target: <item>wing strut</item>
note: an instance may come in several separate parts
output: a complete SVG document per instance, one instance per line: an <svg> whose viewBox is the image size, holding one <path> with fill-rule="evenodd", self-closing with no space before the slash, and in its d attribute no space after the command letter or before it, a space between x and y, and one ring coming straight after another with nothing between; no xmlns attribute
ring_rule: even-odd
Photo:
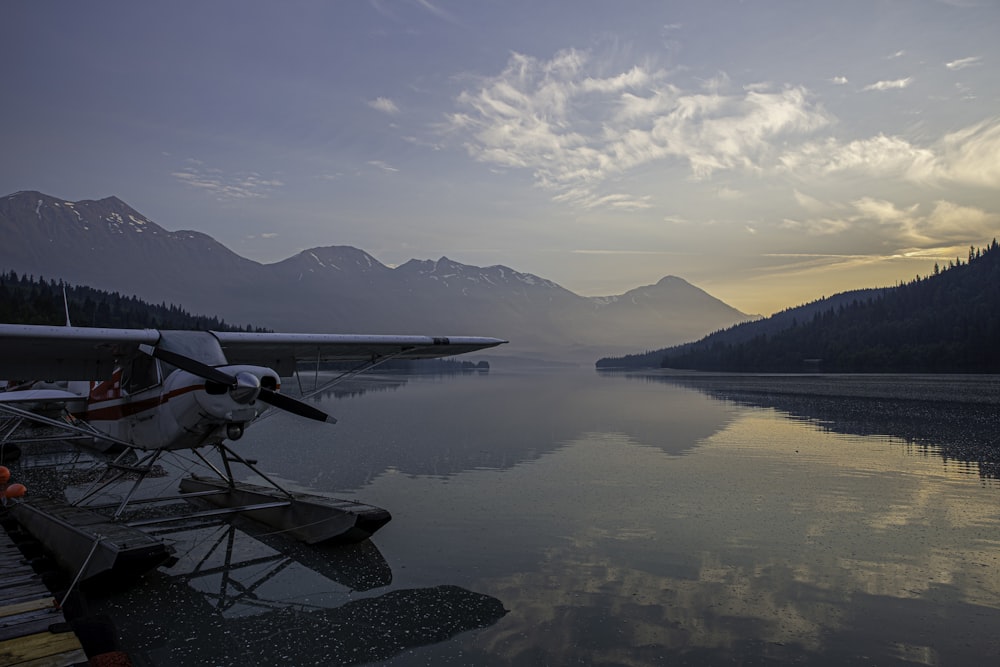
<svg viewBox="0 0 1000 667"><path fill-rule="evenodd" d="M83 422L72 423L43 416L20 408L8 403L0 403L0 414L7 414L20 417L24 419L70 432L75 433L79 436L90 437L119 445L128 448L132 448L136 445L106 434L97 430ZM7 438L13 435L13 431L6 436L4 441L13 442ZM39 438L32 438L33 442ZM85 424L85 427L78 424Z"/></svg>

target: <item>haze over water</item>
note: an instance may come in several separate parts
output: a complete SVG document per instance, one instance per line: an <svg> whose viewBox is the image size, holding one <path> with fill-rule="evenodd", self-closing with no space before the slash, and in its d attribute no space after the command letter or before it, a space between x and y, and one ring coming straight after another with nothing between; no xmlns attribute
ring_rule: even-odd
<svg viewBox="0 0 1000 667"><path fill-rule="evenodd" d="M358 392L324 399L323 406L341 420L333 427L274 416L251 429L237 447L269 474L298 487L386 507L395 518L367 544L348 548L308 548L219 526L174 534L181 562L132 590L95 604L115 617L126 649L151 664L449 664L813 664L994 665L1000 654L1000 497L994 436L1000 389L998 377L828 376L674 376L573 371L520 373L496 369L488 375L374 377L352 386ZM300 560L285 559L275 548L290 551Z"/></svg>

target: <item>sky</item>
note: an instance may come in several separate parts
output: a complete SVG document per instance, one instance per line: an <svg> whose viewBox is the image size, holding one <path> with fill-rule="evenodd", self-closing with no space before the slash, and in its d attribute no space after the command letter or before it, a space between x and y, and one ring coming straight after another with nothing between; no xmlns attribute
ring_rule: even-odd
<svg viewBox="0 0 1000 667"><path fill-rule="evenodd" d="M614 0L382 0L161 2L14 0L4 4L0 35L0 194L32 189L72 201L117 196L167 230L197 229L245 257L269 264L316 246L355 245L387 265L444 256L477 267L501 264L555 281L580 295L604 297L677 275L746 313L765 315L849 289L892 285L924 275L1000 235L1000 3L995 0Z"/></svg>

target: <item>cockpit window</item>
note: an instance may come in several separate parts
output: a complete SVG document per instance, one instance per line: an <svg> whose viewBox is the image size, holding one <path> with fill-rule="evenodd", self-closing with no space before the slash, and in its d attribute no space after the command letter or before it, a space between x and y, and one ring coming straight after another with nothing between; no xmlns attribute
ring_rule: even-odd
<svg viewBox="0 0 1000 667"><path fill-rule="evenodd" d="M144 354L139 354L124 367L121 387L126 393L132 394L157 385L162 381L158 361L154 358Z"/></svg>

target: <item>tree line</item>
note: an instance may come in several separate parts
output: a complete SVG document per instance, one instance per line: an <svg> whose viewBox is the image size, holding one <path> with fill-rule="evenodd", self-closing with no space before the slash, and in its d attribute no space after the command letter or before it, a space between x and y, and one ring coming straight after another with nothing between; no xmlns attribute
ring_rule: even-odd
<svg viewBox="0 0 1000 667"><path fill-rule="evenodd" d="M62 282L9 271L0 275L0 322L17 324L66 325L67 307L70 322L76 326L119 328L138 328L262 332L269 330L249 325L242 326L230 325L223 319L192 314L173 304L150 304L135 297Z"/></svg>
<svg viewBox="0 0 1000 667"><path fill-rule="evenodd" d="M1000 250L995 239L984 249L970 248L967 259L957 258L946 267L935 265L933 274L891 288L854 293L850 299L825 300L797 309L791 309L759 322L745 323L685 345L623 357L599 360L598 367L660 367L709 371L742 372L961 372L1000 373L1000 258ZM781 326L775 327L775 318L781 318Z"/></svg>

